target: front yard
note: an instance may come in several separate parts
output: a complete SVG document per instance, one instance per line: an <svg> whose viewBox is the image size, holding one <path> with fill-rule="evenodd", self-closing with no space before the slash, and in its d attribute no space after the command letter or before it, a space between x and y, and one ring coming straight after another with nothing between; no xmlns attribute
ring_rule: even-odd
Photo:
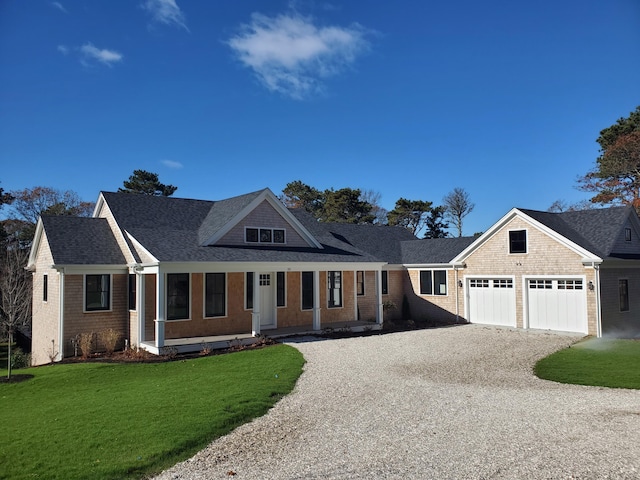
<svg viewBox="0 0 640 480"><path fill-rule="evenodd" d="M535 372L538 377L545 379L563 383L621 388L640 389L640 341L619 339L594 338L579 342L563 350L557 352L539 361L535 367Z"/></svg>
<svg viewBox="0 0 640 480"><path fill-rule="evenodd" d="M3 439L0 443L0 478L99 479L139 478L159 471L189 457L216 438L227 433L239 425L262 415L293 388L302 370L304 359L296 349L282 344L261 349L171 362L140 364L86 363L53 365L15 371L16 374L32 374L32 379L17 383L0 383L0 423L3 429ZM0 366L0 375L6 376L6 364Z"/></svg>

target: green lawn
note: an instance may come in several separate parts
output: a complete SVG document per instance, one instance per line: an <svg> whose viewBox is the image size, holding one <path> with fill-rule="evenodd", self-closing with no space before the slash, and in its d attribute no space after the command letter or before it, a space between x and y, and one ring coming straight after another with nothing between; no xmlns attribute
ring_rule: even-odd
<svg viewBox="0 0 640 480"><path fill-rule="evenodd" d="M0 445L0 478L97 479L141 478L187 458L216 438L227 433L237 426L263 414L280 398L292 390L304 364L303 356L293 347L278 345L262 349L194 359L152 364L121 364L89 363L54 365L15 371L35 375L32 379L18 383L0 383L0 424L3 430Z"/></svg>
<svg viewBox="0 0 640 480"><path fill-rule="evenodd" d="M557 352L539 361L535 367L535 372L538 377L562 383L636 389L640 389L640 341L636 340L608 339L599 338L586 340L575 344L568 348Z"/></svg>

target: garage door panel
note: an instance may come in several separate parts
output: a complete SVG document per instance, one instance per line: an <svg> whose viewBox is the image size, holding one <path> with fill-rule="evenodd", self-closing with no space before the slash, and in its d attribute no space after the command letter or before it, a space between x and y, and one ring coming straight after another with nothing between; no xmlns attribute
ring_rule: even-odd
<svg viewBox="0 0 640 480"><path fill-rule="evenodd" d="M478 323L507 326L516 326L515 304L515 292L512 279L500 279L484 278L482 279L470 279L468 284L469 288L469 314L471 323Z"/></svg>
<svg viewBox="0 0 640 480"><path fill-rule="evenodd" d="M528 316L530 328L572 332L587 333L587 322L586 295L582 279L530 279L527 283L528 305Z"/></svg>

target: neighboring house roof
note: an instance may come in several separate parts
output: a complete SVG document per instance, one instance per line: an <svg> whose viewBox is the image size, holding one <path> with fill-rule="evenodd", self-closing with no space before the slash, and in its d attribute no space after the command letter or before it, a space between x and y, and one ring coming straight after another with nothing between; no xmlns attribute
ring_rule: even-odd
<svg viewBox="0 0 640 480"><path fill-rule="evenodd" d="M401 242L402 256L402 263L406 265L435 264L449 264L452 260L456 256L476 240L477 237L457 237L453 238L439 238L408 241Z"/></svg>
<svg viewBox="0 0 640 480"><path fill-rule="evenodd" d="M41 218L44 230L46 234L55 265L125 265L126 261L114 237L106 219L100 218L94 218L63 216L43 216Z"/></svg>
<svg viewBox="0 0 640 480"><path fill-rule="evenodd" d="M615 256L614 247L623 227L631 214L636 214L631 206L613 207L601 209L593 209L554 213L523 209L518 209L523 213L552 229L571 241L602 258Z"/></svg>

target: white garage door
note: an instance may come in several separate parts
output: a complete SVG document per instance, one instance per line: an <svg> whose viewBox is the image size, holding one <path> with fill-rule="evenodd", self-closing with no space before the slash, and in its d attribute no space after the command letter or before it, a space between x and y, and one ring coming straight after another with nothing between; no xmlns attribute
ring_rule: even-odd
<svg viewBox="0 0 640 480"><path fill-rule="evenodd" d="M506 326L516 326L516 299L513 279L497 278L481 278L477 279L470 279L468 284L469 300L469 321L473 323L479 323Z"/></svg>
<svg viewBox="0 0 640 480"><path fill-rule="evenodd" d="M529 279L527 283L529 328L585 333L588 333L586 301L586 294L583 279Z"/></svg>

